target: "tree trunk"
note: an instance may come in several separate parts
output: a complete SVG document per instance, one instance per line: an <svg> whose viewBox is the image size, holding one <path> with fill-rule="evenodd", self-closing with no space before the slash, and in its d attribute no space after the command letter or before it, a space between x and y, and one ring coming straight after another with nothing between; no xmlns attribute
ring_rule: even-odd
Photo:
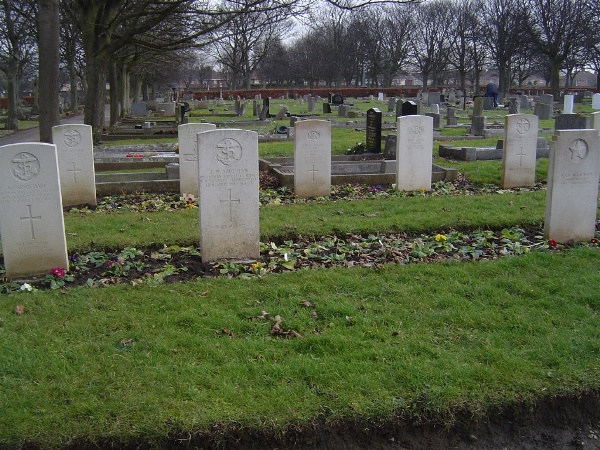
<svg viewBox="0 0 600 450"><path fill-rule="evenodd" d="M118 120L119 114L119 97L120 93L118 84L116 62L111 62L109 66L109 81L110 95L109 99L110 103L110 127L116 124Z"/></svg>
<svg viewBox="0 0 600 450"><path fill-rule="evenodd" d="M11 73L7 74L7 86L8 108L8 114L5 129L9 130L18 131L18 104L19 98L18 94L19 90L19 83L17 77L17 71L15 70Z"/></svg>
<svg viewBox="0 0 600 450"><path fill-rule="evenodd" d="M39 126L40 142L52 143L52 127L60 123L59 112L59 90L58 86L59 64L59 32L60 28L59 7L59 0L38 0L39 44L39 101L40 107Z"/></svg>
<svg viewBox="0 0 600 450"><path fill-rule="evenodd" d="M558 99L560 96L560 61L554 59L550 59L550 85L551 91L555 99Z"/></svg>
<svg viewBox="0 0 600 450"><path fill-rule="evenodd" d="M74 62L70 62L68 67L70 86L70 110L74 112L77 110L78 104L78 97L77 92L78 94L77 74L75 69Z"/></svg>
<svg viewBox="0 0 600 450"><path fill-rule="evenodd" d="M107 65L102 60L88 57L86 66L87 68L86 74L87 90L84 109L84 123L93 126L94 143L99 143L104 124L104 117L106 82L106 77Z"/></svg>

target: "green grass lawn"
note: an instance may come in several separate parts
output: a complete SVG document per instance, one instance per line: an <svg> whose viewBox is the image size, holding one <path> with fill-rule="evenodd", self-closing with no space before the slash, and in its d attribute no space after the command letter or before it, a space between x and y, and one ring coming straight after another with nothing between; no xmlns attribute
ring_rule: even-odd
<svg viewBox="0 0 600 450"><path fill-rule="evenodd" d="M319 423L401 420L433 421L447 427L460 416L485 419L500 409L558 395L575 396L587 391L600 392L600 249L595 242L552 249L546 245L518 256L467 262L448 259L435 264L417 262L346 268L305 269L249 278L197 278L191 281L150 286L125 284L33 291L12 291L0 297L0 448L54 448L101 445L158 447L204 433L223 448L234 433L282 435L286 429L308 429ZM454 162L436 158L435 162L458 169L482 189L472 195L413 194L342 200L321 199L309 202L271 202L260 207L260 231L262 243L318 237L342 239L349 234L405 233L417 236L529 227L541 234L545 205L545 190L499 190L500 161ZM198 245L197 209L134 212L126 209L117 211L65 213L69 254L94 250ZM364 132L333 129L334 154L364 140ZM260 143L261 156L291 156L291 142ZM548 160L539 159L536 176L545 181ZM358 103L360 110L377 105L377 100ZM18 304L24 312L14 313Z"/></svg>

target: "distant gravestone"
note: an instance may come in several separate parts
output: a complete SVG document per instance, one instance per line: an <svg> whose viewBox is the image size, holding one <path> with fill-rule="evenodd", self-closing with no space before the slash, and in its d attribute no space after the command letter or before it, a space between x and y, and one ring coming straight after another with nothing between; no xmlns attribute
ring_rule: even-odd
<svg viewBox="0 0 600 450"><path fill-rule="evenodd" d="M538 103L540 103L548 105L551 107L553 107L554 98L552 94L543 94L539 96Z"/></svg>
<svg viewBox="0 0 600 450"><path fill-rule="evenodd" d="M483 110L493 110L495 109L494 105L494 101L493 97L483 97Z"/></svg>
<svg viewBox="0 0 600 450"><path fill-rule="evenodd" d="M0 227L6 277L11 278L47 274L53 267L68 270L68 261L56 149L55 145L40 143L20 143L0 147L0 216Z"/></svg>
<svg viewBox="0 0 600 450"><path fill-rule="evenodd" d="M323 114L331 114L332 110L331 109L331 104L329 103L323 103Z"/></svg>
<svg viewBox="0 0 600 450"><path fill-rule="evenodd" d="M216 128L216 125L205 123L190 123L178 126L179 167L180 191L181 194L191 194L197 197L199 188L198 181L198 160L197 135L199 132L208 131Z"/></svg>
<svg viewBox="0 0 600 450"><path fill-rule="evenodd" d="M392 112L395 110L397 101L395 97L389 97L388 99L387 110L388 112Z"/></svg>
<svg viewBox="0 0 600 450"><path fill-rule="evenodd" d="M397 123L396 177L396 189L402 191L431 190L433 146L433 119L429 117L420 116L405 116L398 118Z"/></svg>
<svg viewBox="0 0 600 450"><path fill-rule="evenodd" d="M377 108L370 108L366 114L366 151L372 153L381 153L381 139L382 117L382 112Z"/></svg>
<svg viewBox="0 0 600 450"><path fill-rule="evenodd" d="M52 127L53 140L57 149L62 201L63 207L86 204L97 205L96 194L92 131L92 126L80 124L71 124Z"/></svg>
<svg viewBox="0 0 600 450"><path fill-rule="evenodd" d="M592 109L596 110L600 110L600 93L594 93L592 97Z"/></svg>
<svg viewBox="0 0 600 450"><path fill-rule="evenodd" d="M331 97L331 104L338 106L344 104L344 97L340 94L332 94Z"/></svg>
<svg viewBox="0 0 600 450"><path fill-rule="evenodd" d="M342 105L339 105L338 112L338 116L341 117L347 117L348 115L349 107L346 105Z"/></svg>
<svg viewBox="0 0 600 450"><path fill-rule="evenodd" d="M573 113L574 99L574 95L568 94L564 95L563 104L563 114L571 114Z"/></svg>
<svg viewBox="0 0 600 450"><path fill-rule="evenodd" d="M503 144L501 187L505 189L517 187L523 187L534 186L535 180L538 124L538 117L530 114L516 114L505 116L505 133Z"/></svg>
<svg viewBox="0 0 600 450"><path fill-rule="evenodd" d="M520 102L518 98L516 97L510 97L508 106L509 114L519 114L520 112Z"/></svg>
<svg viewBox="0 0 600 450"><path fill-rule="evenodd" d="M286 106L283 106L274 117L274 120L283 120L283 118L287 116L288 110Z"/></svg>
<svg viewBox="0 0 600 450"><path fill-rule="evenodd" d="M307 108L308 112L313 112L314 110L315 105L315 101L314 97L310 96L309 96L307 100Z"/></svg>
<svg viewBox="0 0 600 450"><path fill-rule="evenodd" d="M401 116L416 115L418 114L418 106L416 102L412 101L406 101L402 103Z"/></svg>
<svg viewBox="0 0 600 450"><path fill-rule="evenodd" d="M162 115L170 116L174 116L175 114L176 105L175 102L164 102L162 103L157 103L156 105L157 111L158 111L164 114Z"/></svg>
<svg viewBox="0 0 600 450"><path fill-rule="evenodd" d="M534 107L534 114L541 120L547 120L552 118L552 108L550 105L543 103L537 103Z"/></svg>
<svg viewBox="0 0 600 450"><path fill-rule="evenodd" d="M442 97L443 97L441 93L439 92L429 92L428 99L428 106L431 106L436 104L438 105L443 102Z"/></svg>
<svg viewBox="0 0 600 450"><path fill-rule="evenodd" d="M457 124L457 119L455 116L456 107L448 107L446 111L446 125L449 126L456 126Z"/></svg>
<svg viewBox="0 0 600 450"><path fill-rule="evenodd" d="M531 105L528 97L524 95L519 95L518 98L519 98L521 110L530 109L531 107Z"/></svg>
<svg viewBox="0 0 600 450"><path fill-rule="evenodd" d="M432 118L433 120L433 125L434 129L439 129L441 125L441 116L439 113L435 113L434 112L430 113L426 113L425 115Z"/></svg>
<svg viewBox="0 0 600 450"><path fill-rule="evenodd" d="M590 129L580 130L562 130L556 131L555 139L551 145L548 167L548 184L546 196L546 206L544 232L545 238L561 243L589 240L594 237L598 202L598 183L600 176L600 145L597 130Z"/></svg>
<svg viewBox="0 0 600 450"><path fill-rule="evenodd" d="M198 133L199 179L199 218L201 257L203 262L225 259L242 260L255 259L259 258L259 197L258 134L253 131L230 129L218 129Z"/></svg>
<svg viewBox="0 0 600 450"><path fill-rule="evenodd" d="M456 101L456 91L452 90L448 93L448 102L453 105L455 105Z"/></svg>
<svg viewBox="0 0 600 450"><path fill-rule="evenodd" d="M149 113L148 109L147 104L146 102L135 102L133 103L132 104L131 111L131 115L135 117L144 117L148 115Z"/></svg>
<svg viewBox="0 0 600 450"><path fill-rule="evenodd" d="M306 120L295 123L294 148L294 194L299 197L317 197L330 195L331 191L331 122L322 120Z"/></svg>
<svg viewBox="0 0 600 450"><path fill-rule="evenodd" d="M555 119L555 130L564 130L583 129L587 129L592 128L591 123L590 117L579 114L558 114Z"/></svg>

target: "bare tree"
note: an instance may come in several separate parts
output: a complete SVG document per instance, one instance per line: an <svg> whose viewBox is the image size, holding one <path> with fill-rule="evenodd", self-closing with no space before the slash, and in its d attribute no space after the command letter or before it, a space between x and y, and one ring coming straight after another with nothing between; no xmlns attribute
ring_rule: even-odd
<svg viewBox="0 0 600 450"><path fill-rule="evenodd" d="M26 65L34 61L37 55L35 35L31 30L36 30L35 21L35 5L28 2L16 2L9 0L2 0L0 12L0 70L6 78L8 105L8 114L6 129L11 130L18 130L18 118L19 112L18 107L20 98L19 94L21 77Z"/></svg>
<svg viewBox="0 0 600 450"><path fill-rule="evenodd" d="M547 58L550 66L550 86L555 97L560 94L560 71L569 57L574 57L577 51L587 38L586 33L586 24L593 19L589 16L591 12L584 1L578 0L528 0L528 5L531 11L529 31L533 47L536 51Z"/></svg>
<svg viewBox="0 0 600 450"><path fill-rule="evenodd" d="M466 92L466 86L467 74L475 69L476 64L479 60L476 56L481 42L481 24L476 12L478 10L477 0L454 0L451 4L451 16L454 18L451 24L450 41L450 50L449 63L457 70L461 91Z"/></svg>
<svg viewBox="0 0 600 450"><path fill-rule="evenodd" d="M445 71L449 61L450 47L449 33L451 21L450 4L444 0L434 0L413 7L415 27L412 42L412 58L414 63L423 76L423 91L427 90L428 82L431 77L435 86Z"/></svg>

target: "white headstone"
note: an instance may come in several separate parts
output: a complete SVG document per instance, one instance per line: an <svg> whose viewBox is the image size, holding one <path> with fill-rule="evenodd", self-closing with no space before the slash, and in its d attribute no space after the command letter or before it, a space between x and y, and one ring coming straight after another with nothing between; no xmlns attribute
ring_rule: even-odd
<svg viewBox="0 0 600 450"><path fill-rule="evenodd" d="M384 99L384 94L383 92L379 92L378 95L378 99L379 101L383 101Z"/></svg>
<svg viewBox="0 0 600 450"><path fill-rule="evenodd" d="M548 167L548 184L546 196L546 204L544 234L546 238L561 243L589 240L594 237L598 202L598 184L600 177L600 141L597 129L580 129L578 130L557 130L551 146Z"/></svg>
<svg viewBox="0 0 600 450"><path fill-rule="evenodd" d="M569 95L564 95L564 100L563 113L566 114L571 114L573 113L574 95L568 94Z"/></svg>
<svg viewBox="0 0 600 450"><path fill-rule="evenodd" d="M295 123L294 147L294 194L299 197L309 197L328 196L331 192L331 122L323 120L304 120Z"/></svg>
<svg viewBox="0 0 600 450"><path fill-rule="evenodd" d="M0 227L5 268L7 278L46 274L53 268L62 268L68 271L68 262L59 178L56 146L51 144L37 143L19 143L0 147Z"/></svg>
<svg viewBox="0 0 600 450"><path fill-rule="evenodd" d="M600 93L594 93L592 97L592 109L596 110L600 110Z"/></svg>
<svg viewBox="0 0 600 450"><path fill-rule="evenodd" d="M433 147L433 118L419 115L401 116L397 121L396 184L396 189L402 191L431 190Z"/></svg>
<svg viewBox="0 0 600 450"><path fill-rule="evenodd" d="M198 195L198 166L197 133L211 130L216 128L216 125L205 123L189 123L178 126L179 165L180 191L181 194L189 194Z"/></svg>
<svg viewBox="0 0 600 450"><path fill-rule="evenodd" d="M505 134L503 142L502 172L501 183L502 188L525 187L535 185L536 152L537 146L538 122L538 116L527 114L512 114L505 116Z"/></svg>
<svg viewBox="0 0 600 450"><path fill-rule="evenodd" d="M224 259L246 260L258 258L260 249L259 236L259 178L258 155L258 134L253 131L230 129L219 129L198 133L199 177L199 215L201 255L203 262Z"/></svg>
<svg viewBox="0 0 600 450"><path fill-rule="evenodd" d="M53 140L57 150L62 200L63 206L67 206L87 204L97 205L96 194L92 131L92 127L88 125L78 124L56 126L52 128Z"/></svg>

